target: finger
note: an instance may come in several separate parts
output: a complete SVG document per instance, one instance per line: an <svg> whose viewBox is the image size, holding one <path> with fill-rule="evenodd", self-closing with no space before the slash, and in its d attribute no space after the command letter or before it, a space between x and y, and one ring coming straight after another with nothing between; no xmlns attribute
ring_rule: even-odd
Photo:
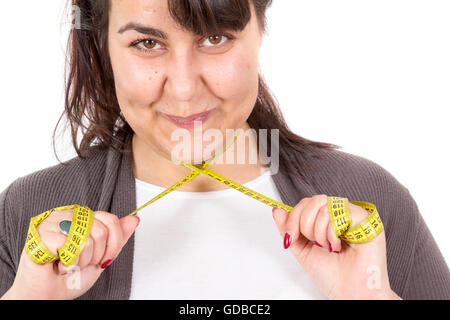
<svg viewBox="0 0 450 320"><path fill-rule="evenodd" d="M329 242L331 246L331 250L336 253L338 253L342 250L342 246L341 239L338 238L331 224L332 223L329 223L327 229L327 239Z"/></svg>
<svg viewBox="0 0 450 320"><path fill-rule="evenodd" d="M314 195L311 199L306 205L303 209L300 220L300 231L307 239L311 241L315 241L314 228L316 218L318 214L320 208L328 202L328 199L326 195Z"/></svg>
<svg viewBox="0 0 450 320"><path fill-rule="evenodd" d="M121 246L125 245L128 240L139 224L141 219L137 216L127 216L120 219L120 224L122 229L123 235L123 245Z"/></svg>
<svg viewBox="0 0 450 320"><path fill-rule="evenodd" d="M94 250L94 243L92 239L88 238L86 242L84 247L82 249L81 253L78 258L78 260L79 260L77 264L80 268L84 268L85 266L89 265L92 259L93 254Z"/></svg>
<svg viewBox="0 0 450 320"><path fill-rule="evenodd" d="M292 242L293 242L291 237L292 231L287 232L286 229L286 224L289 219L289 217L292 213L293 212L287 213L284 209L280 208L273 208L272 214L280 234L284 239L283 240L283 245L285 249L289 248Z"/></svg>
<svg viewBox="0 0 450 320"><path fill-rule="evenodd" d="M101 265L110 260L114 260L119 253L122 247L123 241L123 233L120 224L119 218L115 215L107 212L101 211L95 211L95 218L99 220L107 227L108 231L108 235L104 254L101 260L102 261Z"/></svg>
<svg viewBox="0 0 450 320"><path fill-rule="evenodd" d="M78 265L80 257L78 257L73 264L69 266L65 266L62 261L58 260L57 265L58 271L60 275L65 275L72 272L74 269L78 267Z"/></svg>
<svg viewBox="0 0 450 320"><path fill-rule="evenodd" d="M366 218L369 214L370 213L361 207L351 203L348 203L349 210L352 222L352 225L356 225L358 224Z"/></svg>
<svg viewBox="0 0 450 320"><path fill-rule="evenodd" d="M26 251L26 244L24 245L20 259L17 274L25 274L20 270L25 270L26 275L25 276L30 279L35 278L47 279L48 275L52 274L53 270L53 274L57 275L57 271L54 264L60 261L54 261L43 264L38 264L34 262ZM57 250L65 243L66 237L62 234L58 232L41 232L40 237L44 245L49 251L55 255L58 255Z"/></svg>
<svg viewBox="0 0 450 320"><path fill-rule="evenodd" d="M306 197L301 200L292 210L288 215L287 219L285 223L285 233L288 233L291 237L291 242L293 243L299 238L300 232L299 228L301 216L303 215L304 208L313 200L310 198Z"/></svg>
<svg viewBox="0 0 450 320"><path fill-rule="evenodd" d="M105 253L108 236L108 229L99 219L94 219L93 225L91 231L90 237L94 244L94 249L92 257L90 264L95 265L100 264Z"/></svg>
<svg viewBox="0 0 450 320"><path fill-rule="evenodd" d="M64 220L68 220L71 221L72 219L73 214L73 210L65 210L63 211L55 211L51 213L48 217L39 224L36 228L39 234L43 233L44 232L49 232L60 233L60 230L59 223Z"/></svg>
<svg viewBox="0 0 450 320"><path fill-rule="evenodd" d="M328 226L330 222L327 205L325 205L320 208L315 220L314 227L314 234L313 236L315 241L320 244L323 248L328 248Z"/></svg>
<svg viewBox="0 0 450 320"><path fill-rule="evenodd" d="M47 247L49 251L56 255L58 255L58 249L62 247L66 241L67 237L63 234L60 232L50 232L52 231L43 232L41 231L40 237L45 246Z"/></svg>
<svg viewBox="0 0 450 320"><path fill-rule="evenodd" d="M288 218L288 214L284 209L278 208L273 208L272 211L272 215L278 230L279 231L281 236L284 237L285 232L285 228L286 222Z"/></svg>
<svg viewBox="0 0 450 320"><path fill-rule="evenodd" d="M73 210L65 210L61 211L54 211L43 221L36 227L36 229L42 242L49 251L58 256L58 249L62 247L67 240L67 236L62 233L59 225L61 221L66 220L72 221Z"/></svg>

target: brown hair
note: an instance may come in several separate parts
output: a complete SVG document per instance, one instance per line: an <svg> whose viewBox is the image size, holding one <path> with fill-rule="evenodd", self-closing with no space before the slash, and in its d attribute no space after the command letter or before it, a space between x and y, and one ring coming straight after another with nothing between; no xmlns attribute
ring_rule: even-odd
<svg viewBox="0 0 450 320"><path fill-rule="evenodd" d="M55 133L62 117L66 116L70 125L72 143L79 157L83 158L86 152L94 145L113 148L120 152L126 151L128 147L123 145L124 137L133 132L121 113L115 91L114 80L107 45L110 0L72 0L71 4L78 7L81 18L80 28L71 28L67 49L69 55L66 70L65 109L58 121L53 136L53 147L55 151ZM218 33L222 30L243 30L251 18L251 2L254 6L261 32L266 32L266 9L272 4L272 0L167 0L170 14L176 23L195 34L205 36ZM311 156L315 159L314 150L318 149L333 150L341 147L336 145L308 140L295 134L288 128L275 98L270 92L261 75L259 75L259 87L257 101L247 121L252 129L267 129L268 139L268 150L270 150L270 129L279 129L279 168L287 173L301 176L307 164L307 157ZM297 166L297 161L290 161L295 149L295 156L303 159L301 167ZM81 130L82 137L79 147L77 141L78 130ZM86 125L82 122L84 116L87 121Z"/></svg>

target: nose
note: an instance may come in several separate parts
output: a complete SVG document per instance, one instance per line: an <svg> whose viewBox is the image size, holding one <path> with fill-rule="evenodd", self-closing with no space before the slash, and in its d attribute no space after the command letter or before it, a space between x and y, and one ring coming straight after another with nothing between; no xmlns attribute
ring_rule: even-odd
<svg viewBox="0 0 450 320"><path fill-rule="evenodd" d="M167 77L165 89L168 94L178 101L189 101L193 99L200 81L201 81L198 67L196 64L193 54L188 50L182 50L172 55L167 68Z"/></svg>

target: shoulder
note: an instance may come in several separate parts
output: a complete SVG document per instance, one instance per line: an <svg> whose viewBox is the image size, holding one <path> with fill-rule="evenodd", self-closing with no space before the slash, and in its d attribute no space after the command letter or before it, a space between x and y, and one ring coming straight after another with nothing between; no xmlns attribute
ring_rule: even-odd
<svg viewBox="0 0 450 320"><path fill-rule="evenodd" d="M320 150L315 153L313 162L311 161L309 173L312 180L318 187L320 185L332 187L337 190L341 187L346 190L353 189L358 189L362 192L375 192L381 188L394 188L405 191L408 190L390 172L381 165L373 161L362 156L357 155L338 150L328 151L324 150ZM327 181L322 181L326 178Z"/></svg>
<svg viewBox="0 0 450 320"><path fill-rule="evenodd" d="M367 158L357 155L338 150L329 151L325 150L318 150L315 154L314 158L311 162L308 177L316 192L336 196L346 197L351 201L363 201L372 203L376 206L385 223L389 226L392 222L408 215L412 218L413 213L418 213L417 206L408 189L391 173L381 165ZM409 223L413 223L415 219L411 219Z"/></svg>
<svg viewBox="0 0 450 320"><path fill-rule="evenodd" d="M83 206L94 207L100 198L101 188L104 181L105 171L108 155L108 148L92 147L83 158L76 157L64 162L29 174L18 178L9 185L0 195L0 247L4 246L8 247L8 254L14 263L18 263L31 218L50 209L65 205L78 204Z"/></svg>
<svg viewBox="0 0 450 320"><path fill-rule="evenodd" d="M62 163L42 169L18 178L14 181L0 194L3 210L13 207L15 212L32 210L30 211L48 210L47 206L51 206L60 201L63 202L73 200L73 195L77 194L84 198L80 193L86 193L89 188L97 184L96 181L102 177L104 171L107 153L107 149L98 147L92 147L83 158L77 156Z"/></svg>

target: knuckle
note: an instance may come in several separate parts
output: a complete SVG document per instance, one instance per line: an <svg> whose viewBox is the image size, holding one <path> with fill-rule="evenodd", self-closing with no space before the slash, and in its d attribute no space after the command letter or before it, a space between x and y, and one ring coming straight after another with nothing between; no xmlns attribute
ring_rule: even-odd
<svg viewBox="0 0 450 320"><path fill-rule="evenodd" d="M94 211L94 213L99 214L109 214L109 212L101 210L96 210L98 211Z"/></svg>
<svg viewBox="0 0 450 320"><path fill-rule="evenodd" d="M300 204L305 204L311 200L311 198L309 197L305 197L301 199L299 203Z"/></svg>
<svg viewBox="0 0 450 320"><path fill-rule="evenodd" d="M94 211L94 218L102 218L107 216L108 214L107 212L101 211Z"/></svg>
<svg viewBox="0 0 450 320"><path fill-rule="evenodd" d="M296 214L300 214L301 211L303 207L305 207L308 202L311 201L311 198L307 197L304 197L297 203L293 209L292 213Z"/></svg>
<svg viewBox="0 0 450 320"><path fill-rule="evenodd" d="M113 214L108 214L108 220L111 224L111 225L115 226L120 224L120 222L118 216L117 216Z"/></svg>
<svg viewBox="0 0 450 320"><path fill-rule="evenodd" d="M91 232L92 236L100 241L104 241L107 239L108 235L108 231L106 227L102 224L100 223L96 223L92 229Z"/></svg>
<svg viewBox="0 0 450 320"><path fill-rule="evenodd" d="M318 204L318 205L327 203L328 199L327 195L323 194L318 194L320 195L314 195L312 198L314 202Z"/></svg>
<svg viewBox="0 0 450 320"><path fill-rule="evenodd" d="M114 215L114 214L102 211L95 211L95 216L100 218L102 222L103 222L109 226L114 226L120 223L118 216Z"/></svg>

